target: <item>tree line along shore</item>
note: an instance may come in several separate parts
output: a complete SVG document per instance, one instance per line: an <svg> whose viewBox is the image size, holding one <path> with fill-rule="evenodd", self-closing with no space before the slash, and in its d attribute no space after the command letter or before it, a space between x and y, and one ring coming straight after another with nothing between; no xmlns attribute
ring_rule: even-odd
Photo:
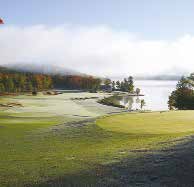
<svg viewBox="0 0 194 187"><path fill-rule="evenodd" d="M60 75L44 74L28 72L21 72L6 68L0 66L0 95L7 95L5 94L11 95L16 93L27 92L32 92L32 94L36 94L39 91L43 91L51 89L62 89L83 90L92 92L103 91L110 92L114 91L118 91L128 93L132 96L140 96L140 89L138 88L134 89L134 80L132 76L130 76L122 81L112 81L108 78L104 79L96 77L83 75ZM169 97L168 104L170 110L176 109L183 110L189 109L194 110L194 74L189 75L191 76L181 78L176 87L176 90L173 91Z"/></svg>
<svg viewBox="0 0 194 187"><path fill-rule="evenodd" d="M85 90L93 92L100 91L98 90L105 91L113 91L117 90L120 91L133 93L134 89L134 84L132 75L128 77L130 78L122 80L121 82L117 81L116 83L107 78L105 79L92 76L80 75L61 75L55 74L57 75L39 73L25 72L16 71L8 68L0 67L0 94L5 93L11 93L30 92L34 92L46 90L51 89L60 89Z"/></svg>

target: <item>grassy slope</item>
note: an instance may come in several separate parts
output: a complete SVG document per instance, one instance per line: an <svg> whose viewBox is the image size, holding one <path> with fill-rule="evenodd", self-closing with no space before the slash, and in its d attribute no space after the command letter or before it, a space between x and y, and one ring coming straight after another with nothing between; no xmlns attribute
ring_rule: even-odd
<svg viewBox="0 0 194 187"><path fill-rule="evenodd" d="M101 165L105 165L119 161L124 157L137 156L129 153L128 150L150 148L157 148L158 142L163 141L193 133L194 129L194 116L192 111L160 113L136 114L130 114L116 115L109 117L105 117L97 120L97 125L91 122L84 126L80 127L73 127L62 125L54 128L55 124L84 120L80 118L64 117L62 114L60 102L65 108L66 104L62 103L62 96L58 97L52 102L53 97L48 98L42 96L37 103L38 98L33 99L30 97L18 98L26 107L19 109L11 109L7 111L0 111L0 180L2 186L21 186L28 184L43 182L49 179L68 174L81 173ZM72 114L78 114L82 115L86 112L92 116L98 116L97 112L93 113L86 108L73 102L67 101L68 107L72 106L71 111ZM43 105L37 104L41 101ZM49 115L46 115L46 108ZM64 108L66 112L70 110ZM56 115L58 111L60 115Z"/></svg>

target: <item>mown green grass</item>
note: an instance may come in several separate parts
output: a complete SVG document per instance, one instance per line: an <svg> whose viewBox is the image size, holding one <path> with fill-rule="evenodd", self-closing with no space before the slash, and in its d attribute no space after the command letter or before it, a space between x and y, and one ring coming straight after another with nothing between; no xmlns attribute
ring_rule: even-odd
<svg viewBox="0 0 194 187"><path fill-rule="evenodd" d="M45 181L68 175L81 174L92 169L95 170L99 165L105 167L110 164L116 163L127 157L135 157L139 155L130 154L130 150L139 149L148 149L161 148L161 146L170 146L168 145L157 143L166 141L194 133L194 112L190 111L157 113L132 113L109 116L100 118L96 122L91 122L85 123L85 126L73 126L63 125L55 126L58 124L66 124L75 120L79 124L82 119L69 117L61 115L62 111L57 116L57 109L53 115L46 115L45 106L42 114L30 110L26 112L24 107L21 112L15 112L17 109L0 112L0 186L23 186L30 184L44 183ZM50 105L47 101L48 110L53 107L53 103ZM86 176L86 181L91 180L90 176ZM37 106L40 111L41 107Z"/></svg>
<svg viewBox="0 0 194 187"><path fill-rule="evenodd" d="M162 134L166 135L171 134L177 134L194 132L194 112L192 111L176 111L172 112L163 112L141 113L131 113L119 115L115 115L110 117L105 117L98 120L97 123L102 128L110 131L127 133L139 135L144 134Z"/></svg>
<svg viewBox="0 0 194 187"><path fill-rule="evenodd" d="M128 140L126 148L130 150L137 149L159 149L170 146L171 146L177 143L170 140L178 139L190 135L194 135L194 111L174 111L172 112L158 112L136 113L128 113L109 116L103 117L97 120L96 124L100 127L106 131L111 132L120 133L123 135L128 135ZM164 142L161 144L159 143Z"/></svg>
<svg viewBox="0 0 194 187"><path fill-rule="evenodd" d="M10 116L5 114L1 114L0 147L1 151L0 156L0 180L2 186L22 186L27 184L31 184L43 182L49 179L68 174L80 173L89 169L94 168L99 164L105 164L114 160L119 158L119 155L115 154L127 140L127 136L121 136L116 133L110 133L103 130L94 124L89 124L83 127L59 127L58 133L51 129L54 124L61 123L62 119L54 118L47 118L22 117Z"/></svg>

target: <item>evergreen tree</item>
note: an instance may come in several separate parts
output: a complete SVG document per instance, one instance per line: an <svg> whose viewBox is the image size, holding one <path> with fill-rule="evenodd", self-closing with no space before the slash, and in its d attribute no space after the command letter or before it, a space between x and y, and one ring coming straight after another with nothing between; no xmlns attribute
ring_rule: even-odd
<svg viewBox="0 0 194 187"><path fill-rule="evenodd" d="M170 110L174 109L185 110L187 109L194 110L194 89L193 82L191 82L193 77L192 78L192 74L191 76L187 78L183 77L180 80L177 84L176 88L177 89L173 91L169 97L168 104L168 106Z"/></svg>
<svg viewBox="0 0 194 187"><path fill-rule="evenodd" d="M128 90L129 92L133 92L134 90L134 83L133 78L134 77L130 76L128 78L128 87L129 85Z"/></svg>
<svg viewBox="0 0 194 187"><path fill-rule="evenodd" d="M120 81L116 81L116 87L119 91L121 89L121 85Z"/></svg>
<svg viewBox="0 0 194 187"><path fill-rule="evenodd" d="M6 86L8 92L14 92L14 83L12 78L8 78L6 83L7 85L6 84L7 88Z"/></svg>
<svg viewBox="0 0 194 187"><path fill-rule="evenodd" d="M5 92L5 87L3 83L0 83L0 92Z"/></svg>
<svg viewBox="0 0 194 187"><path fill-rule="evenodd" d="M112 81L112 89L114 92L115 89L115 85L116 87L115 81Z"/></svg>

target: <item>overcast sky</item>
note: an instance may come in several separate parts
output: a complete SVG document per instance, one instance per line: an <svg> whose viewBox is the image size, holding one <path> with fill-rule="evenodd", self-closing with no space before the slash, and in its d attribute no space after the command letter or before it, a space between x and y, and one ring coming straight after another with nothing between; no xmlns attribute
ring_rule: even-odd
<svg viewBox="0 0 194 187"><path fill-rule="evenodd" d="M193 22L194 16L194 0L92 0L35 0L31 1L21 0L0 0L0 17L4 19L5 24L0 26L0 65L21 62L30 63L53 64L85 73L103 76L136 75L176 74L180 74L194 71L194 26Z"/></svg>

